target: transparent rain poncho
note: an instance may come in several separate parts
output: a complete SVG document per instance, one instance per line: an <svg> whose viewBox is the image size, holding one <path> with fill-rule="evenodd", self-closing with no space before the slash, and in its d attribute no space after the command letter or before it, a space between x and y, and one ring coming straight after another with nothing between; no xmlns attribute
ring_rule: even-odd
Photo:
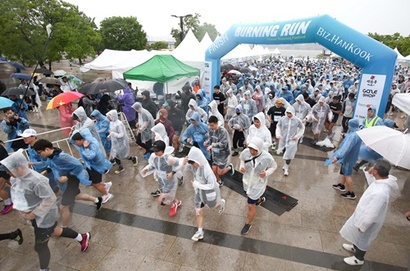
<svg viewBox="0 0 410 271"><path fill-rule="evenodd" d="M199 165L198 169L191 165L187 166L193 174L194 179L193 181L193 185L195 192L194 203L196 209L200 209L202 203L206 205L210 208L214 208L220 206L221 202L220 189L215 176L206 158L201 151L201 150L193 146L188 153L188 161L193 161Z"/></svg>
<svg viewBox="0 0 410 271"><path fill-rule="evenodd" d="M169 138L167 134L167 132L165 127L162 123L158 122L151 130L153 133L154 131L155 136L154 141L161 140L165 142L166 146L170 145L169 144Z"/></svg>
<svg viewBox="0 0 410 271"><path fill-rule="evenodd" d="M229 164L230 160L230 143L229 134L225 128L219 126L215 131L211 129L209 129L209 145L212 145L212 157L213 163L219 166L226 166Z"/></svg>
<svg viewBox="0 0 410 271"><path fill-rule="evenodd" d="M295 110L295 116L302 120L305 118L309 117L309 116L311 112L311 108L310 106L307 102L306 103L302 94L301 94L297 96L296 99L295 103L292 105ZM300 104L298 102L299 100Z"/></svg>
<svg viewBox="0 0 410 271"><path fill-rule="evenodd" d="M153 134L151 130L154 126L154 120L150 112L142 107L141 103L137 102L132 105L132 108L134 108L134 110L138 112L138 131L141 135L141 141L144 143L148 142L148 141L153 139Z"/></svg>
<svg viewBox="0 0 410 271"><path fill-rule="evenodd" d="M312 132L315 134L320 134L326 119L328 115L330 111L331 113L329 105L325 103L325 98L321 96L318 103L316 103L312 108L312 112L311 110L313 120L312 125Z"/></svg>
<svg viewBox="0 0 410 271"><path fill-rule="evenodd" d="M272 139L271 134L269 130L266 126L266 118L264 113L263 112L259 112L254 116L252 117L258 119L261 123L260 127L256 128L254 124L250 126L249 131L249 133L246 139L247 143L249 143L252 139L256 137L262 139L263 141L263 149L267 151L269 151L269 147L271 146Z"/></svg>
<svg viewBox="0 0 410 271"><path fill-rule="evenodd" d="M188 104L189 108L186 114L186 120L189 124L191 118L192 118L193 113L197 112L199 116L202 121L202 122L207 123L208 114L203 109L198 106L196 101L193 99L191 99ZM191 106L195 109L193 111L190 106Z"/></svg>
<svg viewBox="0 0 410 271"><path fill-rule="evenodd" d="M215 100L213 100L213 101L209 103L209 110L208 119L210 116L214 116L218 118L218 126L224 126L224 119L222 115L218 110L218 106Z"/></svg>
<svg viewBox="0 0 410 271"><path fill-rule="evenodd" d="M111 146L111 142L107 138L110 125L110 122L107 117L103 115L100 111L96 109L90 115L96 119L95 123L97 130L97 131L100 136L101 141L104 147L106 152L110 152Z"/></svg>
<svg viewBox="0 0 410 271"><path fill-rule="evenodd" d="M245 172L243 175L243 188L249 198L256 200L260 198L263 194L266 188L268 181L268 176L272 174L276 169L277 165L272 156L267 152L263 150L263 141L259 138L255 137L248 143L248 148L244 150L240 155L240 168L245 167ZM251 147L257 151L257 156L252 156L249 150L249 147ZM266 175L263 179L259 175L262 171L266 171Z"/></svg>
<svg viewBox="0 0 410 271"><path fill-rule="evenodd" d="M124 125L118 118L118 114L116 110L111 110L105 115L110 118L110 130L109 137L111 141L110 159L118 158L119 159L128 159L130 155L129 137L128 136Z"/></svg>
<svg viewBox="0 0 410 271"><path fill-rule="evenodd" d="M56 197L49 184L48 179L39 173L29 168L28 162L23 154L23 150L20 149L1 161L1 162L13 176L10 179L11 187L10 191L14 209L24 212L30 212L36 215L36 222L39 228L47 228L52 226L57 221L58 215L58 211L56 203Z"/></svg>

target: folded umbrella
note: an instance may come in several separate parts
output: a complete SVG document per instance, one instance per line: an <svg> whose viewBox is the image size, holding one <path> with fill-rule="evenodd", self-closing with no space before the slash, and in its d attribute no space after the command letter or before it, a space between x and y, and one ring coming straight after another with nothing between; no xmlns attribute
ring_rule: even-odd
<svg viewBox="0 0 410 271"><path fill-rule="evenodd" d="M63 105L79 99L84 96L84 94L73 91L68 91L70 92L65 92L57 95L53 98L50 101L47 106L46 110L53 109Z"/></svg>

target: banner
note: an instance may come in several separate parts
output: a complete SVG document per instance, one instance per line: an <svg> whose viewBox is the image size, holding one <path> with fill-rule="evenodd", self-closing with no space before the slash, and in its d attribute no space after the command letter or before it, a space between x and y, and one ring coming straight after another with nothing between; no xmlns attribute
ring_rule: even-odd
<svg viewBox="0 0 410 271"><path fill-rule="evenodd" d="M357 96L357 101L355 110L354 117L362 120L366 117L368 108L373 107L371 108L376 108L376 112L378 113L380 107L380 103L383 95L383 91L386 79L386 75L376 74L362 74L361 83L360 81L359 90Z"/></svg>
<svg viewBox="0 0 410 271"><path fill-rule="evenodd" d="M212 69L212 62L208 61L207 60L204 64L204 70L202 82L202 88L205 92L208 98L210 98L212 101L213 86L211 85Z"/></svg>

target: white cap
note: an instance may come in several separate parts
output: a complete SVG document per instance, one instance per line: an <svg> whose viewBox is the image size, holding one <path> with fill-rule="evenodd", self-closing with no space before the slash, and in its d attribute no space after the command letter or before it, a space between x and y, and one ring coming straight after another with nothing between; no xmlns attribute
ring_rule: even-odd
<svg viewBox="0 0 410 271"><path fill-rule="evenodd" d="M33 136L37 136L37 132L33 129L26 129L26 131L25 129L21 135L23 138L27 138Z"/></svg>

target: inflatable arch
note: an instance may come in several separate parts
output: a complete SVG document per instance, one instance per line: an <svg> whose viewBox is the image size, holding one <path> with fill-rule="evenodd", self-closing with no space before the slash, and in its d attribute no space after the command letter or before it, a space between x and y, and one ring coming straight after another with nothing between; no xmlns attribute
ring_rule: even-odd
<svg viewBox="0 0 410 271"><path fill-rule="evenodd" d="M205 53L204 89L210 96L213 91L213 86L218 85L220 81L220 58L240 44L286 44L309 43L318 43L354 64L362 68L362 72L359 84L358 97L354 117L364 118L367 112L367 108L371 106L376 108L379 117L383 117L389 94L395 66L397 55L393 50L379 42L339 22L327 15L290 21L252 24L235 24L208 47Z"/></svg>

